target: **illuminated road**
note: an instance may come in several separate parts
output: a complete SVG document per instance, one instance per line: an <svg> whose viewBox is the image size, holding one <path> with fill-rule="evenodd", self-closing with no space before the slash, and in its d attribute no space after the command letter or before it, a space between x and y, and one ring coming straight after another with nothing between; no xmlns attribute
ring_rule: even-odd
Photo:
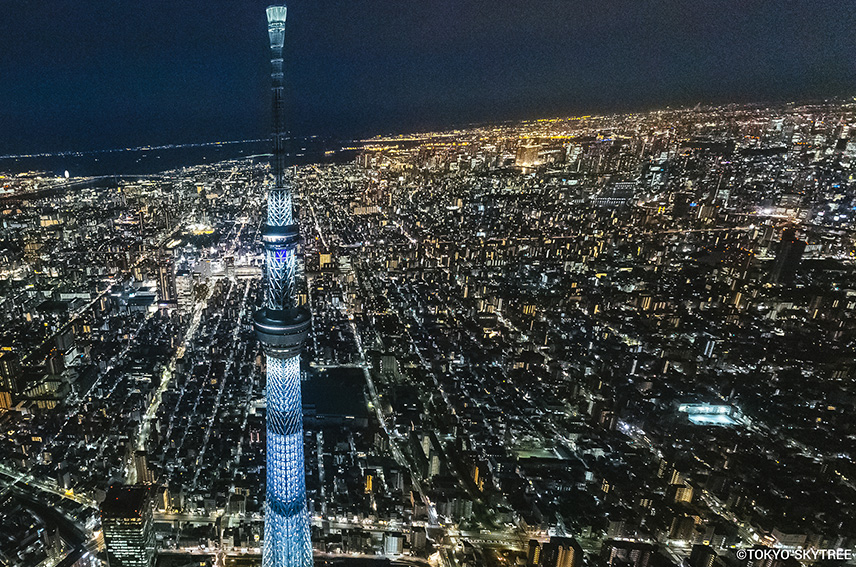
<svg viewBox="0 0 856 567"><path fill-rule="evenodd" d="M365 354L360 335L352 317L347 316L363 364L357 365L339 365L343 366L358 366L362 368L370 399L378 420L389 441L390 450L395 461L409 471L413 485L416 489L425 505L429 518L429 526L438 526L438 519L435 506L425 494L419 476L413 471L409 462L405 457L398 445L399 441L397 434L388 427L383 411L383 407L367 365L365 363ZM343 308L343 313L347 314Z"/></svg>
<svg viewBox="0 0 856 567"><path fill-rule="evenodd" d="M202 313L208 303L204 300L195 302L193 316L182 338L182 342L164 369L162 374L161 381L143 418L136 441L136 450L144 450L151 430L151 423L155 418L162 401L162 395L168 388L175 371L177 361L183 357L186 349L191 343L198 329ZM133 462L134 456L129 455L130 462L127 469L127 483L132 484L136 482L136 468Z"/></svg>
<svg viewBox="0 0 856 567"><path fill-rule="evenodd" d="M28 473L23 473L14 470L4 465L0 465L0 474L9 478L12 485L23 482L26 485L36 488L41 491L49 493L78 503L91 508L97 508L95 502L87 496L64 490L55 485L42 480L37 479Z"/></svg>
<svg viewBox="0 0 856 567"><path fill-rule="evenodd" d="M223 375L223 379L221 380L213 406L212 413L208 420L202 446L196 459L197 466L193 478L191 485L191 490L195 490L197 486L199 475L202 469L199 465L203 462L204 457L209 441L212 428L220 407L223 393L226 384L232 374L232 370L234 366L236 349L231 349ZM239 333L241 329L241 323L245 318L250 286L250 280L246 280L244 288L243 295L241 302L241 308L233 329L232 336L232 341L233 345L237 345L239 338ZM231 285L227 297L231 295L232 289ZM214 336L218 333L215 331Z"/></svg>
<svg viewBox="0 0 856 567"><path fill-rule="evenodd" d="M436 509L425 494L418 476L411 468L410 464L398 446L398 437L387 425L380 400L369 370L365 362L365 354L360 335L352 317L348 318L363 365L339 365L343 366L357 366L362 367L370 398L380 424L390 442L390 449L396 462L407 469L410 473L412 481L426 506L431 526L437 526L437 516Z"/></svg>

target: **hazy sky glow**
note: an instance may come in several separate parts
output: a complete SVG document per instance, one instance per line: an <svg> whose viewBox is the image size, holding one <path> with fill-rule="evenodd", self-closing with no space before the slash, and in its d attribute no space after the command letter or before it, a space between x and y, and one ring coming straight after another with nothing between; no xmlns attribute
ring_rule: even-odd
<svg viewBox="0 0 856 567"><path fill-rule="evenodd" d="M344 137L444 126L470 122L708 102L781 100L856 94L856 1L720 1L693 2L624 0L598 1L556 0L295 0L289 3L286 46L293 132ZM0 28L0 154L264 137L269 133L269 86L264 3L244 0L50 1L4 2Z"/></svg>

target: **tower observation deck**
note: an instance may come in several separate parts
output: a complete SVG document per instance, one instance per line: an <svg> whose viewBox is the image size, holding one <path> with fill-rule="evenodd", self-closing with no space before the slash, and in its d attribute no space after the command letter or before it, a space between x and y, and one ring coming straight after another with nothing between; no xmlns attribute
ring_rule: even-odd
<svg viewBox="0 0 856 567"><path fill-rule="evenodd" d="M267 364L266 406L267 412L266 498L263 567L312 567L312 554L305 491L303 429L300 382L300 355L310 327L310 313L304 308L297 306L295 298L296 247L299 239L299 230L293 215L291 186L285 172L285 136L283 86L283 50L286 15L286 6L271 6L266 8L271 52L273 113L274 118L272 170L274 179L268 194L267 218L262 233L265 257L265 292L263 306L254 314L254 328L266 354Z"/></svg>

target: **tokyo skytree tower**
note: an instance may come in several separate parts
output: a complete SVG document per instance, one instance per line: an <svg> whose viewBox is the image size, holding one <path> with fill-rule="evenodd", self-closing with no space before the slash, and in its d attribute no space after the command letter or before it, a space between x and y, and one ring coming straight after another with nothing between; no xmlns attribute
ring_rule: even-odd
<svg viewBox="0 0 856 567"><path fill-rule="evenodd" d="M267 219L262 232L265 255L265 293L263 306L254 314L254 327L267 357L267 383L266 396L267 418L266 495L263 567L312 567L312 554L305 490L303 428L300 382L300 355L310 327L310 314L307 309L297 306L295 296L296 248L299 238L298 225L293 217L291 185L285 176L285 136L283 86L283 50L286 15L286 6L270 6L266 10L271 52L274 129L272 166L274 181L268 195Z"/></svg>

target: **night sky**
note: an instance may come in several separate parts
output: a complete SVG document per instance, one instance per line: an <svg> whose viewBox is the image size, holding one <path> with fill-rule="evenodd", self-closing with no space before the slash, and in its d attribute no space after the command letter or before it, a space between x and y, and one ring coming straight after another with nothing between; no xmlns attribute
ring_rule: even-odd
<svg viewBox="0 0 856 567"><path fill-rule="evenodd" d="M342 138L487 121L727 101L777 101L856 94L856 0L801 1L797 0L684 1L656 0L294 0L288 4L286 59L292 132L302 135L329 135ZM75 150L267 137L269 128L269 66L264 3L251 0L7 1L0 12L0 154L41 151Z"/></svg>

